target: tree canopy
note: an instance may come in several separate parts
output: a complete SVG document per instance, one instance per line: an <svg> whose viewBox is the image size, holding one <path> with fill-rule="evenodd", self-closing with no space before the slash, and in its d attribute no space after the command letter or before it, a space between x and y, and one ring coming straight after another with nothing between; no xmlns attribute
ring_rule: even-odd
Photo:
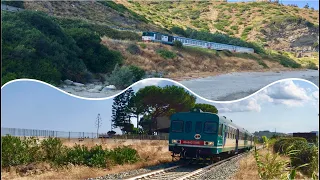
<svg viewBox="0 0 320 180"><path fill-rule="evenodd" d="M207 104L196 104L196 97L187 92L184 88L176 86L167 86L163 87L153 86L148 86L138 90L135 94L132 89L128 89L127 91L120 95L114 98L113 113L112 119L114 127L120 127L125 133L132 132L138 132L142 130L133 127L130 117L135 117L137 120L137 125L140 125L145 132L152 134L157 128L156 119L161 116L169 116L177 112L185 112L190 111L191 108L199 108L206 112L219 113L215 106ZM141 115L140 122L138 120Z"/></svg>
<svg viewBox="0 0 320 180"><path fill-rule="evenodd" d="M200 109L205 112L209 112L213 113L218 114L218 111L216 107L212 105L208 104L197 103L199 104L195 104L194 108Z"/></svg>

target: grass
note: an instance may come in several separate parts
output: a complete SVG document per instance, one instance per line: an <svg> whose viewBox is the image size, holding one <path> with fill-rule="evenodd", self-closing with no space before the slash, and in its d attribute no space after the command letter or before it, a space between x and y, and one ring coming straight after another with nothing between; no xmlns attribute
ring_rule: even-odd
<svg viewBox="0 0 320 180"><path fill-rule="evenodd" d="M112 149L123 146L127 146L131 147L137 151L139 155L142 159L142 161L132 164L117 165L108 169L98 168L91 168L84 166L77 166L69 165L65 167L57 168L51 166L50 164L46 163L33 164L30 170L26 172L23 171L24 167L14 167L8 172L4 172L2 169L2 174L1 176L3 180L16 179L26 180L37 179L85 179L89 178L102 176L113 173L118 173L124 171L136 169L144 167L158 164L171 161L171 157L169 151L167 150L168 142L160 140L159 141L139 140L101 140L95 139L93 142L92 139L86 139L80 143L76 138L70 141L67 139L62 139L63 145L70 147L72 147L76 144L83 145L89 148L93 147L97 144L102 146L103 148Z"/></svg>

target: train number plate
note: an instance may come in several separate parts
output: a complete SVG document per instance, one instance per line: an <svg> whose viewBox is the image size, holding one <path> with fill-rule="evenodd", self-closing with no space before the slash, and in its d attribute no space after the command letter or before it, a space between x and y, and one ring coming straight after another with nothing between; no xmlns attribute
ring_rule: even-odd
<svg viewBox="0 0 320 180"><path fill-rule="evenodd" d="M183 140L182 139L181 144L196 145L204 145L204 141L189 140Z"/></svg>

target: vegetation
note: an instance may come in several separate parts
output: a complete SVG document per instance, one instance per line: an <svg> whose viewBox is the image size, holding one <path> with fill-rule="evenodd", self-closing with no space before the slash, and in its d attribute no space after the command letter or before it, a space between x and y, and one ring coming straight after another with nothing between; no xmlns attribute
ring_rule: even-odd
<svg viewBox="0 0 320 180"><path fill-rule="evenodd" d="M61 141L56 138L52 138L44 139L41 143L37 143L39 140L33 137L29 138L25 138L21 140L19 137L13 137L9 135L1 137L2 156L1 161L1 167L7 169L11 166L24 165L32 163L43 162L48 162L54 165L61 166L66 165L70 163L74 165L83 165L93 167L104 167L102 168L110 167L114 165L120 165L128 163L134 163L140 160L137 151L129 147L124 146L113 149L104 149L100 146L96 145L91 148L84 146L76 145L70 148L63 145Z"/></svg>
<svg viewBox="0 0 320 180"><path fill-rule="evenodd" d="M91 29L84 26L81 28L75 24L66 25L67 20L60 21L41 12L23 11L24 12L12 13L2 12L3 18L3 35L2 41L3 45L2 70L2 84L14 79L21 78L32 78L44 81L53 84L59 84L60 80L69 79L74 81L83 83L88 81L90 77L88 70L94 73L108 73L112 71L116 64L122 64L123 58L119 52L113 51L100 44L100 35ZM58 25L59 21L63 26Z"/></svg>
<svg viewBox="0 0 320 180"><path fill-rule="evenodd" d="M199 108L206 112L219 113L215 106L206 104L195 104L196 98L192 95L185 91L184 88L176 86L169 86L161 87L151 86L147 86L134 93L132 89L129 89L120 95L114 98L114 103L112 109L112 121L114 127L118 127L125 133L134 133L134 129L131 120L132 117L138 118L137 119L137 124L141 126L140 132L145 133L152 134L156 131L155 123L154 123L157 118L163 116L169 116L176 112L186 112L193 108ZM141 115L140 122L138 119Z"/></svg>
<svg viewBox="0 0 320 180"><path fill-rule="evenodd" d="M298 170L312 179L317 179L316 174L318 171L318 148L313 145L309 145L306 140L307 139L296 137L279 137L275 136L269 139L265 136L262 137L264 146L267 149L267 153L263 154L259 153L255 148L255 157L258 167L258 172L261 179L286 179L290 177L289 179L294 179Z"/></svg>
<svg viewBox="0 0 320 180"><path fill-rule="evenodd" d="M297 151L294 153L290 154L290 157L292 166L297 167L304 165L306 166L301 167L300 170L302 172L310 177L315 176L315 175L318 171L318 148L314 145L309 145L306 139L297 137L293 137L295 138L281 138L276 141L273 148L274 152L281 154L285 154L289 151Z"/></svg>
<svg viewBox="0 0 320 180"><path fill-rule="evenodd" d="M145 76L145 71L142 69L136 66L131 65L127 66L123 66L121 67L117 65L116 65L110 76L108 78L108 82L112 84L117 88L119 89L123 89L140 80Z"/></svg>
<svg viewBox="0 0 320 180"><path fill-rule="evenodd" d="M156 51L159 55L165 59L172 59L176 57L176 54L175 53L165 49L160 49Z"/></svg>
<svg viewBox="0 0 320 180"><path fill-rule="evenodd" d="M194 108L200 109L204 112L209 112L217 114L218 112L217 108L215 106L208 104L207 104L197 103L199 104L195 104Z"/></svg>

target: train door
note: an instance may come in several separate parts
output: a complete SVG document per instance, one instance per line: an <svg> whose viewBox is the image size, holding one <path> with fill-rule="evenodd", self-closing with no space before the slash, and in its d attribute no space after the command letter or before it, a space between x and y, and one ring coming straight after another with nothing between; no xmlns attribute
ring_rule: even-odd
<svg viewBox="0 0 320 180"><path fill-rule="evenodd" d="M173 36L168 36L168 42L173 42L174 40Z"/></svg>
<svg viewBox="0 0 320 180"><path fill-rule="evenodd" d="M247 147L248 145L248 134L246 133L244 133L244 146Z"/></svg>
<svg viewBox="0 0 320 180"><path fill-rule="evenodd" d="M236 132L236 148L235 152L238 152L239 136L239 129L237 129Z"/></svg>

